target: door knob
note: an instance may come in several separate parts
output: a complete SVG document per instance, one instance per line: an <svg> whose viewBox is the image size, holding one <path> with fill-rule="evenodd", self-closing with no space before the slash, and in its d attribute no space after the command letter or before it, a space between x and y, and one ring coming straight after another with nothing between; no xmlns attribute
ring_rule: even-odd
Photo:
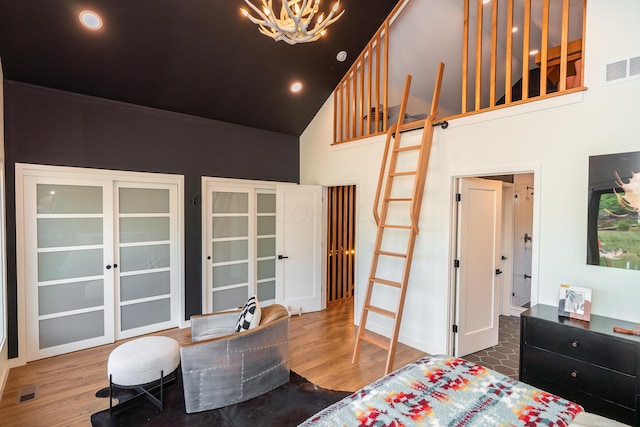
<svg viewBox="0 0 640 427"><path fill-rule="evenodd" d="M288 259L288 256L278 255L278 259L280 260L284 259Z"/></svg>
<svg viewBox="0 0 640 427"><path fill-rule="evenodd" d="M496 276L497 275L504 273L499 269L496 269L495 272Z"/></svg>
<svg viewBox="0 0 640 427"><path fill-rule="evenodd" d="M111 265L107 265L106 268L108 270L109 270L113 267Z"/></svg>

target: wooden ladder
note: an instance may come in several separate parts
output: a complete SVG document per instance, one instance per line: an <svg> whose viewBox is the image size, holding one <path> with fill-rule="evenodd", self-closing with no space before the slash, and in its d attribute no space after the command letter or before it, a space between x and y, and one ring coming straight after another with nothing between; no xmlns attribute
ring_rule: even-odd
<svg viewBox="0 0 640 427"><path fill-rule="evenodd" d="M353 354L352 363L358 363L363 340L369 342L388 351L385 373L391 372L395 354L416 237L419 233L418 224L433 135L433 126L448 127L448 122L436 123L441 84L444 71L444 64L440 62L436 79L430 114L426 119L415 122L404 123L411 82L411 76L407 74L397 123L391 126L388 131L374 204L373 212L377 227L377 232L368 282ZM398 289L399 293L395 311L384 309L371 303L374 284ZM369 312L392 319L393 325L390 339L365 330ZM379 271L381 259L403 263L401 277L390 279L381 277L385 271ZM421 145L401 146L402 132L420 127L424 126ZM383 250L383 244L390 240L392 246L403 246L397 242L406 240L406 249L400 252L390 249ZM401 180L405 182L396 185L403 188L412 187L411 195L399 195L394 192L394 183ZM418 151L415 169L406 169L407 159L398 159L403 156L415 156ZM387 164L390 142L393 137L394 141L388 168ZM397 208L404 214L404 223L396 218ZM384 184L384 193L379 214L380 196ZM393 205L394 212L389 219L389 209ZM400 271L396 268L391 270Z"/></svg>

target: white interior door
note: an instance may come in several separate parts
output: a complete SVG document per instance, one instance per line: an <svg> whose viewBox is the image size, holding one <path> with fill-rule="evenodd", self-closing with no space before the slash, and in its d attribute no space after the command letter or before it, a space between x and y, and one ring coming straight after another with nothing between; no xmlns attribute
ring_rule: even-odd
<svg viewBox="0 0 640 427"><path fill-rule="evenodd" d="M177 211L177 185L127 182L117 182L116 187L115 211L117 221L115 237L118 250L114 269L119 272L116 276L116 339L123 339L177 326L178 284L178 267L179 263Z"/></svg>
<svg viewBox="0 0 640 427"><path fill-rule="evenodd" d="M255 292L261 304L265 305L269 305L274 303L276 299L276 194L275 189L268 189L262 188L256 190L256 234L255 238L256 244L256 287Z"/></svg>
<svg viewBox="0 0 640 427"><path fill-rule="evenodd" d="M461 196L458 206L458 245L457 258L460 264L457 270L456 303L456 318L457 332L455 336L455 355L460 357L496 345L498 341L499 325L500 277L498 272L501 264L500 253L501 240L502 186L501 181L473 178L459 179L459 192Z"/></svg>
<svg viewBox="0 0 640 427"><path fill-rule="evenodd" d="M215 184L207 185L205 252L206 256L206 312L218 312L243 306L250 295L254 292L255 258L254 230L255 226L255 210L253 200L254 189L247 187L225 187Z"/></svg>
<svg viewBox="0 0 640 427"><path fill-rule="evenodd" d="M305 185L277 185L276 234L276 252L278 256L276 262L276 301L285 306L301 307L303 312L319 311L323 308L322 263L323 252L322 247L322 187Z"/></svg>
<svg viewBox="0 0 640 427"><path fill-rule="evenodd" d="M216 312L234 309L245 304L248 297L255 294L261 305L266 306L275 303L276 296L276 183L259 181L218 179L203 177L203 227L204 275L206 284L204 296L204 312Z"/></svg>
<svg viewBox="0 0 640 427"><path fill-rule="evenodd" d="M49 177L27 176L24 181L24 231L26 264L25 269L27 308L27 360L35 360L94 346L113 342L113 282L114 278L112 232L112 212L110 208L112 189L110 182Z"/></svg>

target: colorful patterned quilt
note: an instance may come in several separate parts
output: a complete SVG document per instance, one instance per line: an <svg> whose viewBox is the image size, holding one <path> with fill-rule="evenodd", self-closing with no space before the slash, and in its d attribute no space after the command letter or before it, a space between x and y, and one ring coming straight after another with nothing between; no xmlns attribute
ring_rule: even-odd
<svg viewBox="0 0 640 427"><path fill-rule="evenodd" d="M448 356L432 356L423 358L396 371L365 387L308 419L301 426L361 427L441 426L526 426L542 426L557 427L568 426L577 414L584 410L577 404L505 376L494 371L465 360Z"/></svg>

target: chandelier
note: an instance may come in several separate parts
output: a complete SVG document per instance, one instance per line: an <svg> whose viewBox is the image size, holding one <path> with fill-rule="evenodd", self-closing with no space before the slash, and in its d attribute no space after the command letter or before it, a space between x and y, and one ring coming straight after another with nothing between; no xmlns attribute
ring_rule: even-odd
<svg viewBox="0 0 640 427"><path fill-rule="evenodd" d="M344 12L344 9L336 16L339 6L339 0L335 3L326 17L324 12L320 14L314 22L314 18L318 13L321 0L281 0L281 6L278 18L272 6L272 0L262 0L262 10L255 6L251 0L244 0L255 13L257 17L241 7L241 13L253 23L258 25L259 31L277 41L282 40L291 45L298 43L311 42L317 40L327 32L326 28L341 17Z"/></svg>

